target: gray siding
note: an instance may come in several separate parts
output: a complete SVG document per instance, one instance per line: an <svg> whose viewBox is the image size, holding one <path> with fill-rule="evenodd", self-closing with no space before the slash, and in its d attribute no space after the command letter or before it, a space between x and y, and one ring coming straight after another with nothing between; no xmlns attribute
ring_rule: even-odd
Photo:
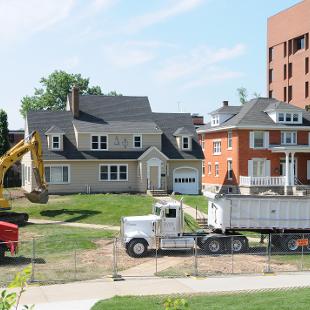
<svg viewBox="0 0 310 310"><path fill-rule="evenodd" d="M70 184L48 184L48 189L51 194L62 193L86 193L86 186L89 185L91 189L91 192L139 192L137 184L137 161L117 161L119 162L111 161L66 161L58 163L61 165L70 165ZM128 164L128 181L99 181L99 164ZM57 165L57 162L53 161L45 161L44 165Z"/></svg>

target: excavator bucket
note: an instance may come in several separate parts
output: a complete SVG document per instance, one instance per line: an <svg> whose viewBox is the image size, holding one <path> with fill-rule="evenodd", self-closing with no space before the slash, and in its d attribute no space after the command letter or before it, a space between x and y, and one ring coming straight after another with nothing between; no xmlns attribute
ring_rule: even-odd
<svg viewBox="0 0 310 310"><path fill-rule="evenodd" d="M48 201L49 196L48 195L48 190L46 189L36 189L29 193L26 193L25 195L30 202L35 203L42 204L46 204Z"/></svg>

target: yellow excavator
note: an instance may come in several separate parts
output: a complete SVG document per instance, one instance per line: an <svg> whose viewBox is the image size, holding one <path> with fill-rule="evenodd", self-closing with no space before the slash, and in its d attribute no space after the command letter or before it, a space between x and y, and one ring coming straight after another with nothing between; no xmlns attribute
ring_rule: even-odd
<svg viewBox="0 0 310 310"><path fill-rule="evenodd" d="M48 196L47 185L44 176L44 167L42 157L42 144L40 136L37 131L34 131L18 143L4 154L0 159L0 221L10 222L19 225L25 224L28 220L28 214L22 213L8 212L11 208L8 200L3 196L4 186L4 177L7 170L23 157L26 153L31 152L33 164L33 172L36 180L37 188L29 193L25 193L25 195L30 202L35 203L46 204L48 201Z"/></svg>

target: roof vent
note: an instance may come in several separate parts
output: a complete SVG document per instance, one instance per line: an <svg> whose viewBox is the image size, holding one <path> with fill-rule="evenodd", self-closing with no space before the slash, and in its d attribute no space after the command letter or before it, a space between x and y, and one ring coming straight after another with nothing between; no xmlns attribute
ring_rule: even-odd
<svg viewBox="0 0 310 310"><path fill-rule="evenodd" d="M229 105L229 101L223 101L223 106L228 106Z"/></svg>

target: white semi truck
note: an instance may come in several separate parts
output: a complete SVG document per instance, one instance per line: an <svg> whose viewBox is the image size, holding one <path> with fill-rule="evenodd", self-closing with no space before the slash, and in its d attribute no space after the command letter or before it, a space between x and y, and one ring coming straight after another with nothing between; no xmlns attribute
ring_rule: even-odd
<svg viewBox="0 0 310 310"><path fill-rule="evenodd" d="M125 217L121 218L121 234L123 242L128 254L133 257L139 257L144 256L148 249L178 250L193 249L196 245L206 251L214 254L221 253L227 250L239 253L247 251L248 247L248 238L239 232L244 231L252 231L262 233L279 233L273 236L272 244L288 252L294 252L300 250L298 240L302 238L310 239L310 198L297 196L264 196L242 195L219 195L209 192L204 193L208 200L208 229L203 232L189 233L184 232L184 216L182 202L156 203L153 207L153 215ZM226 236L235 236L232 238L223 238ZM305 250L310 250L309 245ZM290 232L295 234L285 234Z"/></svg>

